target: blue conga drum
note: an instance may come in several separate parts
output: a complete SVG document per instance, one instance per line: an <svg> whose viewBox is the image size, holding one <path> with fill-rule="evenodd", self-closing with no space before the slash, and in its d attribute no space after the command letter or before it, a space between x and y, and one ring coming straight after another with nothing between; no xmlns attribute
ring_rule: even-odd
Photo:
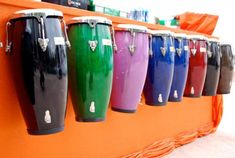
<svg viewBox="0 0 235 158"><path fill-rule="evenodd" d="M174 67L174 60L175 54L174 43L172 35L172 32L171 32L167 30L154 30L156 31L151 31L150 42L150 49L149 58L148 69L144 90L145 101L147 105L158 105L156 106L166 105L167 103L170 92L173 77Z"/></svg>
<svg viewBox="0 0 235 158"><path fill-rule="evenodd" d="M176 102L177 102L181 101L183 96L186 83L187 79L188 70L189 64L189 54L190 56L189 49L189 42L187 38L187 35L182 33L175 33L174 36L174 44L176 53L175 54L174 72L173 79L170 93L169 100L169 101Z"/></svg>

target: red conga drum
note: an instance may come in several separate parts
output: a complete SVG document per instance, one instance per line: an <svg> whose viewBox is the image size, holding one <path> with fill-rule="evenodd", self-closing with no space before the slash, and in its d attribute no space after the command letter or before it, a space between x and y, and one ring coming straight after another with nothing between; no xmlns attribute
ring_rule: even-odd
<svg viewBox="0 0 235 158"><path fill-rule="evenodd" d="M202 94L203 89L205 81L207 68L207 58L206 41L206 37L199 35L189 35L189 47L190 51L189 68L188 74L184 96L189 97L200 97Z"/></svg>

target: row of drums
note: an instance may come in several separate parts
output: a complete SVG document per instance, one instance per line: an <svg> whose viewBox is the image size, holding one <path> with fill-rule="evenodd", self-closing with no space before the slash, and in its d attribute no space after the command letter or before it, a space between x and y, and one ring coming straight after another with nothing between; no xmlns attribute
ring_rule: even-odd
<svg viewBox="0 0 235 158"><path fill-rule="evenodd" d="M166 105L168 101L178 102L182 100L183 95L189 97L200 97L201 95L212 96L218 94L224 94L230 91L233 68L231 46L229 45L220 45L218 40L213 38L207 40L204 36L194 35L188 35L175 33L165 30L155 30L149 31L146 27L126 24L119 24L114 31L111 20L101 17L78 17L70 19L66 25L64 21L62 12L50 9L34 9L18 11L12 15L6 25L6 51L9 57L11 68L18 97L22 112L26 122L29 134L37 135L55 133L63 130L66 109L68 90L68 84L77 121L88 122L104 121L109 103L111 103L111 108L116 111L131 113L135 112L140 101L142 91L147 105Z"/></svg>

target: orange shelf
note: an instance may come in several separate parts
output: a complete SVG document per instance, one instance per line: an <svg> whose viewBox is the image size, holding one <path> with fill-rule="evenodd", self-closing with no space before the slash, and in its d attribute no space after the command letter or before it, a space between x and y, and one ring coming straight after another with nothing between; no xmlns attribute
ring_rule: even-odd
<svg viewBox="0 0 235 158"><path fill-rule="evenodd" d="M98 123L85 123L75 122L74 113L72 107L70 96L69 96L67 113L64 132L45 136L31 136L27 134L25 124L20 109L13 82L12 75L10 71L8 57L4 54L4 47L0 49L0 70L1 74L0 85L0 151L0 157L5 158L13 158L17 157L21 158L40 158L44 157L59 158L69 157L70 158L91 158L95 157L108 158L123 156L142 149L157 140L161 140L167 138L177 138L178 142L172 148L176 147L185 143L182 138L185 134L177 135L180 133L190 131L194 132L193 138L211 133L211 128L208 133L200 127L212 124L213 128L218 125L221 115L221 96L213 97L203 97L195 99L188 98L184 98L182 102L178 103L169 103L163 107L154 107L141 104L135 114L126 114L114 112L109 109L106 121ZM151 29L166 29L166 27L131 20L112 16L105 15L88 11L40 2L34 2L23 0L12 0L6 1L0 0L0 8L1 12L0 21L0 40L5 46L5 25L10 15L17 10L37 8L51 8L59 10L63 12L66 20L76 16L93 15L104 16L112 20L114 24L125 23L144 25ZM173 31L181 32L183 30L173 29Z"/></svg>

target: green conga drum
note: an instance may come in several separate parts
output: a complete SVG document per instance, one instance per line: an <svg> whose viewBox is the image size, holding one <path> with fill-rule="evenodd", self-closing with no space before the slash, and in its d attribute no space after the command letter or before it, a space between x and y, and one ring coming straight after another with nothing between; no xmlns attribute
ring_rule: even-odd
<svg viewBox="0 0 235 158"><path fill-rule="evenodd" d="M68 23L68 31L69 39L71 42L71 48L69 54L69 79L70 91L73 105L77 121L88 122L96 122L105 120L107 110L110 98L112 84L113 72L113 54L111 30L112 22L105 18L101 17L89 16L84 17L76 17L71 19Z"/></svg>

